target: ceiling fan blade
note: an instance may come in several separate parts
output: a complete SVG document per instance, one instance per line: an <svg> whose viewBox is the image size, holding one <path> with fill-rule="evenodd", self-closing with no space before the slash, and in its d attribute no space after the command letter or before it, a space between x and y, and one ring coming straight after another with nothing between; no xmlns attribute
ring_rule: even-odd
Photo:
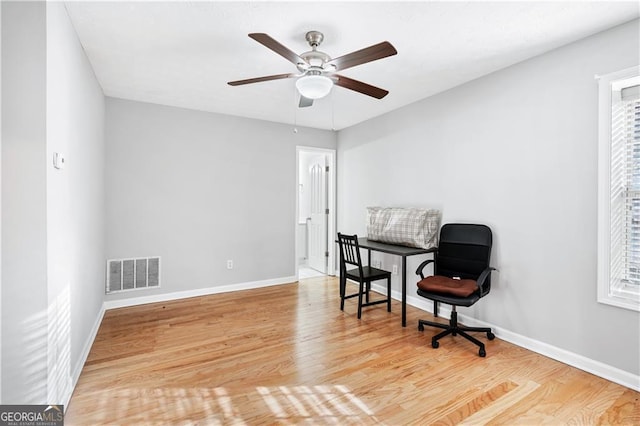
<svg viewBox="0 0 640 426"><path fill-rule="evenodd" d="M368 84L360 81L356 80L340 75L333 75L338 78L335 82L335 85L348 89L373 97L377 99L381 99L385 97L389 92L388 91Z"/></svg>
<svg viewBox="0 0 640 426"><path fill-rule="evenodd" d="M300 96L299 106L300 108L309 107L313 105L313 99L307 98L303 96Z"/></svg>
<svg viewBox="0 0 640 426"><path fill-rule="evenodd" d="M266 81L295 77L297 75L288 73L284 74L273 75L261 77L247 79L228 82L229 85L234 86L242 85L261 82Z"/></svg>
<svg viewBox="0 0 640 426"><path fill-rule="evenodd" d="M389 42L385 41L375 45L350 53L334 59L328 62L327 65L333 65L336 67L336 71L342 70L362 64L380 59L397 54L396 49Z"/></svg>
<svg viewBox="0 0 640 426"><path fill-rule="evenodd" d="M249 33L248 36L268 48L277 53L289 61L296 65L300 63L304 64L305 62L300 56L289 49L268 35L264 33Z"/></svg>

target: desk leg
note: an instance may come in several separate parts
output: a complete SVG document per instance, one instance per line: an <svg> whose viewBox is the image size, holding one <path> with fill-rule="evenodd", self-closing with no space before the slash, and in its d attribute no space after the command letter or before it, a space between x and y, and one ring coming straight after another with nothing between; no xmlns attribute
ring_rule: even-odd
<svg viewBox="0 0 640 426"><path fill-rule="evenodd" d="M371 284L371 282L367 282L366 285L366 303L369 303L370 301L369 292ZM371 267L371 251L370 249L366 250L368 251L367 265Z"/></svg>
<svg viewBox="0 0 640 426"><path fill-rule="evenodd" d="M341 302L340 303L340 311L344 310L344 304L345 298L344 298L346 290L346 274L342 267L340 269L339 286Z"/></svg>
<svg viewBox="0 0 640 426"><path fill-rule="evenodd" d="M406 304L407 300L406 283L406 257L402 255L402 326L406 328Z"/></svg>

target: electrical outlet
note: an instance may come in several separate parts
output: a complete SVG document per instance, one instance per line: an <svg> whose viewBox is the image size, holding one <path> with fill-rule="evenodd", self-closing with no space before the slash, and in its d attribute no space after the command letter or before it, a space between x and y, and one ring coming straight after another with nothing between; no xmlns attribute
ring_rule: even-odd
<svg viewBox="0 0 640 426"><path fill-rule="evenodd" d="M233 269L233 260L227 260L227 269Z"/></svg>
<svg viewBox="0 0 640 426"><path fill-rule="evenodd" d="M398 273L398 265L396 264L395 263L392 267L392 274L397 275Z"/></svg>

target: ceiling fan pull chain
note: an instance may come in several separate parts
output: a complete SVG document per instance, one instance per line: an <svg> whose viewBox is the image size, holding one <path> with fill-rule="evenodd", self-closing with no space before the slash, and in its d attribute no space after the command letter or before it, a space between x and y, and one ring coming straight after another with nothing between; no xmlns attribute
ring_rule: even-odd
<svg viewBox="0 0 640 426"><path fill-rule="evenodd" d="M332 91L331 96L331 111L332 127L332 131L335 131L335 109L334 94Z"/></svg>
<svg viewBox="0 0 640 426"><path fill-rule="evenodd" d="M297 96L297 91L295 85L293 85L293 95L294 99L293 106L294 117L293 118L293 132L297 134L298 133L297 124L297 108L296 104Z"/></svg>

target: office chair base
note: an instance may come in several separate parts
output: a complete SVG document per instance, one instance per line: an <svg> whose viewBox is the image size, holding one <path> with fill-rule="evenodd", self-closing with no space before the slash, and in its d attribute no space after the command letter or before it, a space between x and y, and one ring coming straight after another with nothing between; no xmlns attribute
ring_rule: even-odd
<svg viewBox="0 0 640 426"><path fill-rule="evenodd" d="M483 343L467 333L468 332L482 332L486 333L488 340L493 340L495 337L490 328L482 327L468 327L459 325L457 321L457 312L453 309L449 323L450 324L445 324L423 320L419 320L418 327L418 331L424 331L424 326L426 325L438 328L444 329L444 331L432 337L432 348L436 349L440 346L438 340L450 334L454 336L459 335L480 347L478 353L481 358L486 356L485 346Z"/></svg>

